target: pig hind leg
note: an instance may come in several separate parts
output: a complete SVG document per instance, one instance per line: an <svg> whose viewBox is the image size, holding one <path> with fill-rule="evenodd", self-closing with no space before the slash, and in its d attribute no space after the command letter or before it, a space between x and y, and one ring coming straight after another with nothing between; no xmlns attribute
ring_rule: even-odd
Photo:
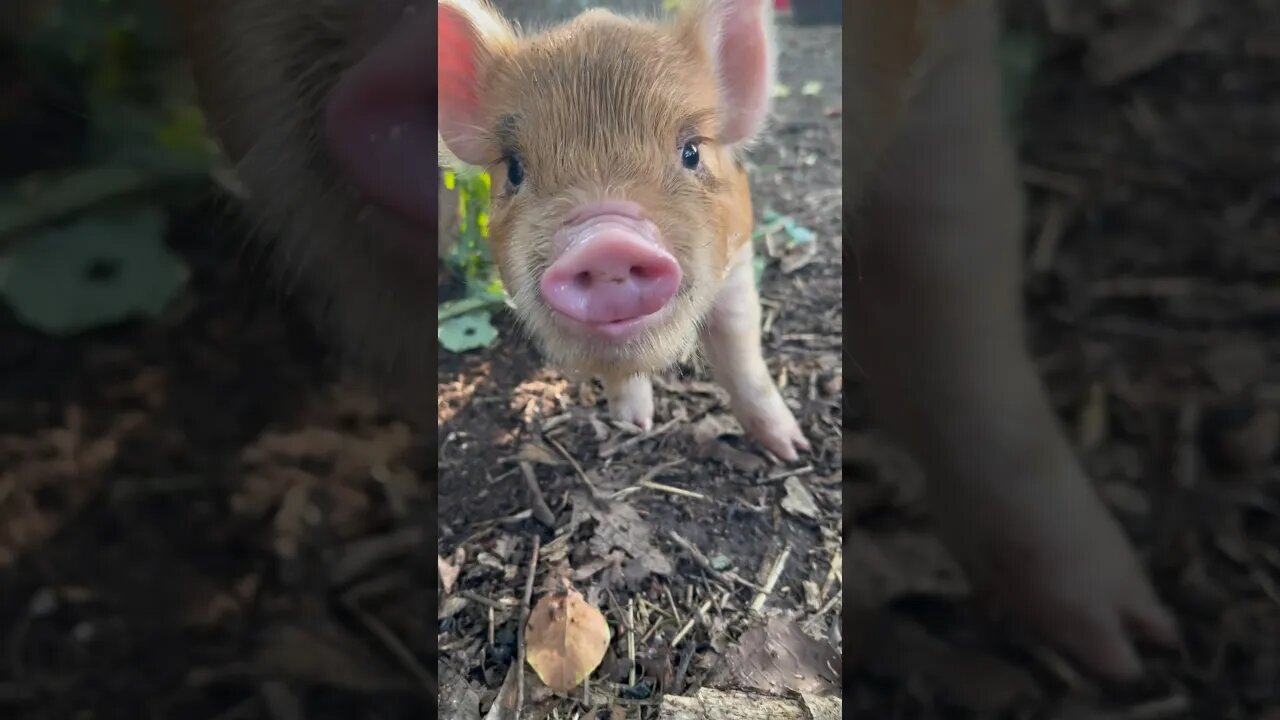
<svg viewBox="0 0 1280 720"><path fill-rule="evenodd" d="M1134 640L1176 641L1175 625L1156 597L1121 530L1092 489L1056 419L1045 390L1024 345L1020 291L1021 201L1013 154L1001 130L999 75L993 51L997 21L992 5L983 0L960 12L940 38L942 54L921 88L860 209L852 218L851 344L867 380L879 421L910 448L928 475L930 499L939 529L982 593L995 600L1095 672L1114 677L1129 677L1140 670Z"/></svg>
<svg viewBox="0 0 1280 720"><path fill-rule="evenodd" d="M809 450L809 444L771 377L762 355L760 302L754 279L749 244L738 259L720 292L702 335L702 346L716 382L728 391L734 413L746 431L766 448L783 460L796 460L800 451Z"/></svg>

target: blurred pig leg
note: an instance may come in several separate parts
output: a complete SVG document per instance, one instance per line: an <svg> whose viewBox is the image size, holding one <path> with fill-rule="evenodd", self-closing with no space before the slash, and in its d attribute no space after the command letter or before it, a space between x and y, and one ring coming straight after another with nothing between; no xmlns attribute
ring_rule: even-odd
<svg viewBox="0 0 1280 720"><path fill-rule="evenodd" d="M728 391L735 415L749 434L781 459L788 461L797 460L799 451L809 449L808 443L772 379L762 356L760 302L754 280L751 248L749 244L737 259L720 293L702 336L703 347L715 380Z"/></svg>
<svg viewBox="0 0 1280 720"><path fill-rule="evenodd" d="M1124 535L1092 489L1057 421L1024 342L1021 301L1022 202L1013 153L1003 133L998 68L995 55L997 20L991 3L982 0L962 10L942 28L937 62L919 90L852 226L850 341L872 394L879 421L910 447L928 475L930 499L940 529L976 584L1092 671L1123 678L1141 671L1134 639L1176 642L1175 625L1154 594Z"/></svg>
<svg viewBox="0 0 1280 720"><path fill-rule="evenodd" d="M652 429L654 408L651 379L642 375L618 380L605 380L604 382L610 415L615 419L633 424L646 431Z"/></svg>

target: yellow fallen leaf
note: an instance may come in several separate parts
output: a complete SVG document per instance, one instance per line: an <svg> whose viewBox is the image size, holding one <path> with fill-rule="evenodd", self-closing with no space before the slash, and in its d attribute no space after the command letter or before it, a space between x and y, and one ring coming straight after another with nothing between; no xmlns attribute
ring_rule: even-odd
<svg viewBox="0 0 1280 720"><path fill-rule="evenodd" d="M600 664L608 647L610 636L608 624L600 611L586 601L580 593L572 588L543 596L532 610L526 628L526 660L546 686L558 692L568 692L582 683Z"/></svg>

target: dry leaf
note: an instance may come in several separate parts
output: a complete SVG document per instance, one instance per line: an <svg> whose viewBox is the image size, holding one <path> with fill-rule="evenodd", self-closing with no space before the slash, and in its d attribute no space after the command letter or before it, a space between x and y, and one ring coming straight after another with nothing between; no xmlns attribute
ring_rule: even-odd
<svg viewBox="0 0 1280 720"><path fill-rule="evenodd" d="M839 693L841 663L840 652L829 643L818 640L804 633L793 616L773 615L766 623L747 630L716 672L712 684L719 686L727 681L733 687L756 690L773 694L792 692L819 695L835 695Z"/></svg>
<svg viewBox="0 0 1280 720"><path fill-rule="evenodd" d="M481 700L480 695L462 675L454 669L446 667L440 678L440 686L438 704L439 716L451 718L458 720L481 720L480 708Z"/></svg>
<svg viewBox="0 0 1280 720"><path fill-rule="evenodd" d="M786 478L784 484L786 494L781 503L783 509L791 514L817 521L820 513L812 495L802 482L796 476Z"/></svg>
<svg viewBox="0 0 1280 720"><path fill-rule="evenodd" d="M567 692L581 684L600 664L608 647L610 636L608 624L599 610L587 602L580 593L573 589L543 596L532 610L526 629L526 660L546 686L556 691Z"/></svg>
<svg viewBox="0 0 1280 720"><path fill-rule="evenodd" d="M739 423L732 415L725 413L710 413L692 425L691 432L694 442L701 447L723 436L729 435L738 436L743 432Z"/></svg>
<svg viewBox="0 0 1280 720"><path fill-rule="evenodd" d="M779 264L780 268L784 274L790 274L806 266L816 258L818 249L816 241L796 244L789 248Z"/></svg>
<svg viewBox="0 0 1280 720"><path fill-rule="evenodd" d="M523 444L515 460L549 466L562 466L566 464L563 458L541 443L534 441Z"/></svg>
<svg viewBox="0 0 1280 720"><path fill-rule="evenodd" d="M661 575L668 575L673 572L673 566L669 558L652 543L652 527L639 514L634 507L626 503L600 498L592 498L587 492L579 490L574 496L574 508L571 524L575 527L588 519L594 520L597 524L590 542L591 551L598 557L608 557L615 548L623 550L628 556L638 561L645 571Z"/></svg>
<svg viewBox="0 0 1280 720"><path fill-rule="evenodd" d="M444 594L447 595L451 592L453 585L459 574L460 568L452 564L442 556L438 555L438 571Z"/></svg>

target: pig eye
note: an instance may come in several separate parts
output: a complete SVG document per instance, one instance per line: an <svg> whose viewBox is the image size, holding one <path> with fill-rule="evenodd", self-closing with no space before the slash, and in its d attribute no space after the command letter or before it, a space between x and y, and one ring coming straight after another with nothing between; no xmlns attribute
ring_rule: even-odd
<svg viewBox="0 0 1280 720"><path fill-rule="evenodd" d="M507 177L508 181L512 187L516 187L520 186L524 179L524 169L518 157L512 155L507 158Z"/></svg>
<svg viewBox="0 0 1280 720"><path fill-rule="evenodd" d="M681 152L681 159L683 167L690 170L696 169L699 165L700 161L699 149L697 143L689 142L683 145Z"/></svg>

